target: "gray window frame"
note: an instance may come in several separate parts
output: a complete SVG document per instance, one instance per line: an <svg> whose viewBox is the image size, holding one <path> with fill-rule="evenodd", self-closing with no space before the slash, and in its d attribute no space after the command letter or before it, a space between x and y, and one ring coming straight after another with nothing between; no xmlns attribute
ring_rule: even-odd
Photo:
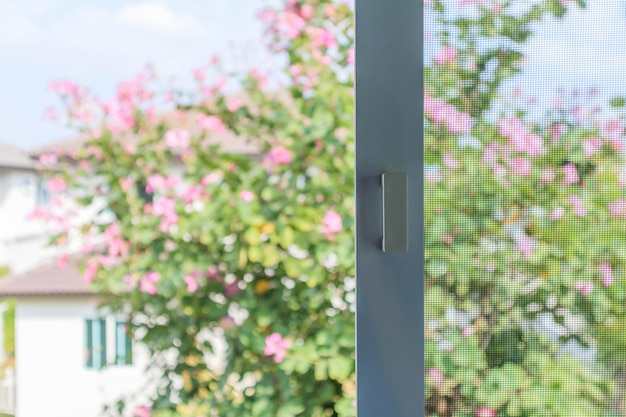
<svg viewBox="0 0 626 417"><path fill-rule="evenodd" d="M424 264L423 211L423 3L419 1L387 0L356 0L356 213L357 335L356 340L357 394L357 417L414 417L423 415L425 397L424 370L423 268ZM405 172L408 177L408 253L384 253L381 246L382 230L382 199L381 176L385 172Z"/></svg>

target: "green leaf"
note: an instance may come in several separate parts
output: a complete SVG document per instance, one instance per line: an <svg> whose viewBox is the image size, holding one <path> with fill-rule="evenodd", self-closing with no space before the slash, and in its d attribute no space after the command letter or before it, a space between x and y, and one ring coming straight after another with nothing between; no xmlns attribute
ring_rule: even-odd
<svg viewBox="0 0 626 417"><path fill-rule="evenodd" d="M329 377L339 382L345 381L353 372L354 362L351 358L339 356L329 359Z"/></svg>

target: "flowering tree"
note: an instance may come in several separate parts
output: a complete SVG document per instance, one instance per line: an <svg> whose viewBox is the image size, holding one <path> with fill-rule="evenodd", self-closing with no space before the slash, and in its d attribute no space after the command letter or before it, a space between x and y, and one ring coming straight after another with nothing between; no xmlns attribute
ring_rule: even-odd
<svg viewBox="0 0 626 417"><path fill-rule="evenodd" d="M61 245L78 240L83 244L85 280L103 295L103 307L129 315L132 332L153 354L153 366L163 372L152 402L134 410L137 416L235 416L354 415L354 282L353 195L354 179L353 98L351 73L353 28L351 7L343 2L318 1L288 1L281 10L267 9L259 17L265 21L271 50L287 57L288 63L279 90L268 90L270 75L255 69L242 78L220 75L219 61L193 72L198 88L193 94L174 89L162 94L155 92L155 76L148 70L121 85L112 101L99 100L72 82L63 80L50 84L65 102L68 119L88 140L83 149L71 155L42 155L41 163L63 168L49 182L51 192L58 197L49 210L34 213L50 221L56 233L52 243ZM261 158L240 155L211 145L216 138L245 139ZM228 346L220 366L211 366L209 357L221 338ZM225 94L228 82L241 84L243 93ZM71 205L61 197L63 193L72 197Z"/></svg>
<svg viewBox="0 0 626 417"><path fill-rule="evenodd" d="M136 416L309 416L354 416L354 294L353 195L354 153L352 80L344 69L354 61L352 10L345 2L288 0L282 9L261 12L273 52L286 56L285 85L277 92L267 90L268 75L254 70L241 80L244 94L224 94L228 76L208 82L206 69L195 69L198 92L169 91L163 96L151 91L152 75L147 71L120 86L114 101L102 102L68 80L50 85L63 97L69 119L90 139L84 149L71 156L42 155L41 163L64 167L49 183L53 194L71 193L74 203L53 202L51 211L35 213L56 225L55 245L67 244L78 233L83 244L85 279L103 293L104 306L132 317L131 331L150 351L162 377L151 402L135 410ZM556 104L538 124L526 118L527 103L497 99L502 83L521 71L524 56L518 49L545 15L561 17L578 2L559 0L504 2L492 0L424 1L429 24L425 38L437 49L433 62L426 62L424 106L425 190L425 348L428 416L619 416L624 386L611 382L612 372L626 381L620 329L624 302L625 176L622 171L623 99L614 99L612 112L597 112L584 103ZM249 158L211 146L211 139L230 132L249 140L262 156ZM562 351L571 340L598 348L600 362L590 365ZM209 365L216 338L223 337L229 347L221 367ZM549 334L536 327L539 314L546 314L561 327ZM90 207L97 215L80 217L78 206Z"/></svg>

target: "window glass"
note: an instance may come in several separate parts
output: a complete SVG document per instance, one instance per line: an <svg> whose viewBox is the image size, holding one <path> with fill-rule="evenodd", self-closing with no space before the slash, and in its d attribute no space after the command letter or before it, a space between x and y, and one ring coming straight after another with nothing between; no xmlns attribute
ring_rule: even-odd
<svg viewBox="0 0 626 417"><path fill-rule="evenodd" d="M106 322L102 319L89 319L85 321L86 327L86 368L101 369L106 365Z"/></svg>
<svg viewBox="0 0 626 417"><path fill-rule="evenodd" d="M121 321L116 321L116 364L121 365L132 365L132 340L129 334L128 327L126 323Z"/></svg>

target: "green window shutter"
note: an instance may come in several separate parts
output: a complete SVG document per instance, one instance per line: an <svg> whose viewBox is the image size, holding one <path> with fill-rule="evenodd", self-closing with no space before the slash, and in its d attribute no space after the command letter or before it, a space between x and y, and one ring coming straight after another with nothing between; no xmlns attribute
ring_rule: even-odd
<svg viewBox="0 0 626 417"><path fill-rule="evenodd" d="M86 367L93 369L102 369L106 364L106 322L102 319L89 319L85 321L86 323Z"/></svg>
<svg viewBox="0 0 626 417"><path fill-rule="evenodd" d="M105 367L106 365L107 356L106 347L106 321L104 320L98 320L100 323L100 368Z"/></svg>
<svg viewBox="0 0 626 417"><path fill-rule="evenodd" d="M85 329L86 327L85 335L86 333L85 342L86 360L85 365L88 369L93 367L93 320L85 320Z"/></svg>
<svg viewBox="0 0 626 417"><path fill-rule="evenodd" d="M125 322L118 321L116 324L116 363L120 365L132 365L132 340L130 336Z"/></svg>

